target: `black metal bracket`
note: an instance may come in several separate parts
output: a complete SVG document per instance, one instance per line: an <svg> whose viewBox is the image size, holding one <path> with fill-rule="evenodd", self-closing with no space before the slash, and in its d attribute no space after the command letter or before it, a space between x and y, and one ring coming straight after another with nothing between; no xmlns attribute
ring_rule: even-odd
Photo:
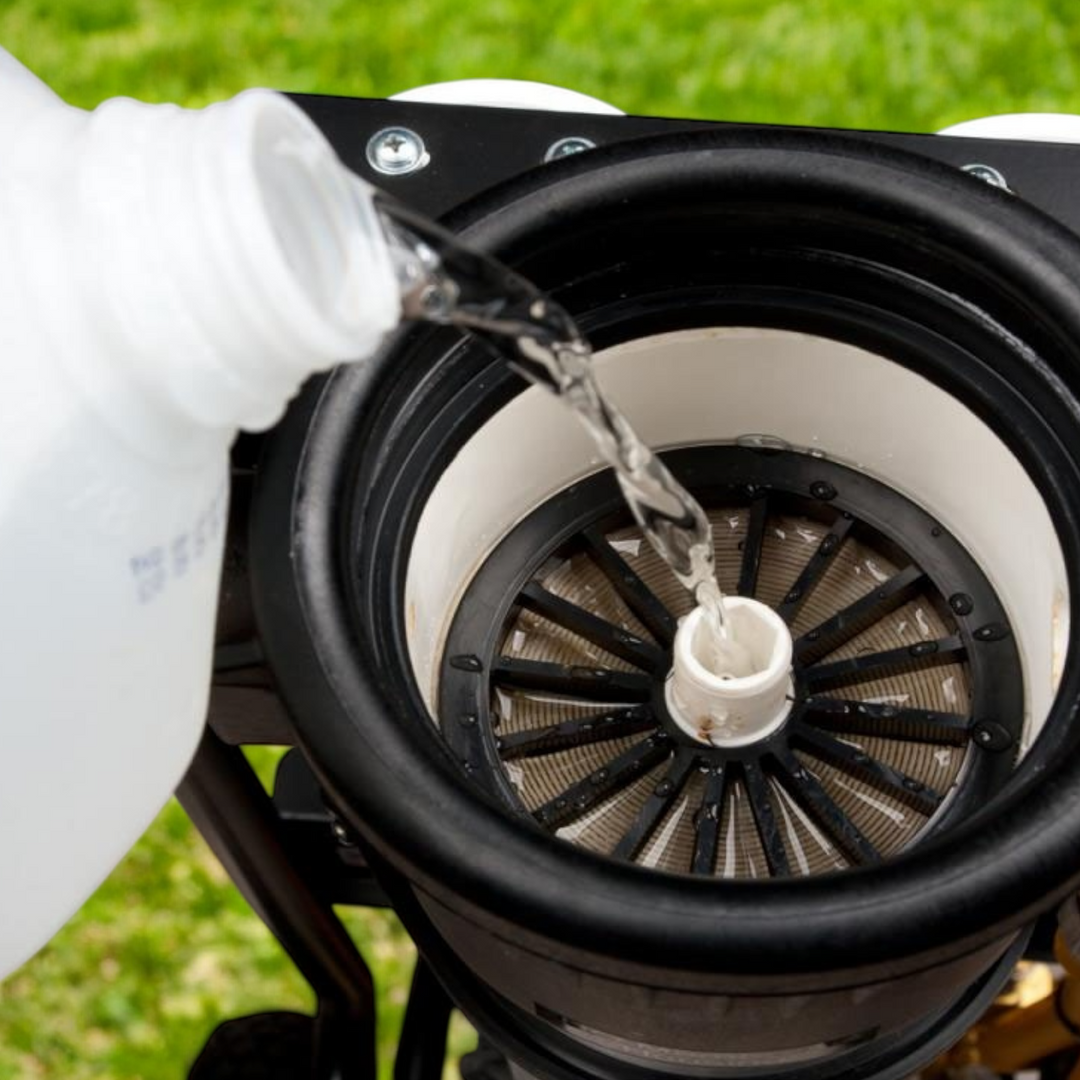
<svg viewBox="0 0 1080 1080"><path fill-rule="evenodd" d="M370 970L328 902L317 896L289 857L281 836L280 822L272 804L240 750L225 744L208 728L177 794L183 807L250 905L273 933L317 995L313 1080L372 1080L376 1076L374 987Z"/></svg>
<svg viewBox="0 0 1080 1080"><path fill-rule="evenodd" d="M300 94L292 96L326 134L345 163L364 178L431 216L440 216L490 188L543 165L546 151L557 141L568 136L584 137L598 147L647 136L715 129L777 128L781 126L604 114L556 113L536 110L436 104ZM805 128L823 134L834 134L913 152L954 166L989 165L1004 177L1011 191L1080 233L1080 206L1075 197L1075 177L1080 166L1080 146L996 139L977 139L925 134ZM431 160L424 169L392 177L375 171L366 158L367 141L379 130L398 125L421 135Z"/></svg>

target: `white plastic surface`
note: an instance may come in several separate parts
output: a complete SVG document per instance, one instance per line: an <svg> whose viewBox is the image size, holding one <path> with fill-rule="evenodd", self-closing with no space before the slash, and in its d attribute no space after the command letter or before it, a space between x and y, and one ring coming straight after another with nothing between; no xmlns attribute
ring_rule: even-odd
<svg viewBox="0 0 1080 1080"><path fill-rule="evenodd" d="M439 104L450 104L543 110L557 112L623 115L623 111L600 99L572 90L549 84L524 80L480 78L436 83L414 88L394 95L394 100Z"/></svg>
<svg viewBox="0 0 1080 1080"><path fill-rule="evenodd" d="M2 106L0 110L0 143L5 149L5 156L16 144L16 137L32 128L36 115L42 111L55 110L61 103L59 97L41 80L22 65L4 49L0 48L0 84L3 88Z"/></svg>
<svg viewBox="0 0 1080 1080"><path fill-rule="evenodd" d="M941 130L938 134L951 136L990 139L1070 143L1080 143L1080 116L1073 114L1049 113L1015 113L984 117L958 123Z"/></svg>
<svg viewBox="0 0 1080 1080"><path fill-rule="evenodd" d="M66 107L0 49L0 130L7 135L0 184L0 598L0 977L19 965L58 929L140 835L181 778L201 734L207 701L227 496L228 448L238 426L270 423L308 372L366 352L398 315L396 290L385 252L372 251L362 194L311 123L283 97L258 91L199 113L116 100L90 114Z"/></svg>
<svg viewBox="0 0 1080 1080"><path fill-rule="evenodd" d="M747 433L767 433L870 474L902 492L940 520L965 545L991 581L1008 612L1020 650L1026 681L1025 747L1042 726L1059 681L1061 660L1069 632L1069 596L1062 552L1041 496L1015 457L988 426L954 398L907 369L864 350L830 340L790 332L749 328L699 328L635 340L597 354L598 378L648 443L659 448L732 441ZM417 682L433 715L436 711L438 662L449 621L472 576L508 530L553 494L600 467L588 440L568 411L544 391L532 387L508 403L470 439L444 473L424 508L410 555L406 589L410 653Z"/></svg>
<svg viewBox="0 0 1080 1080"><path fill-rule="evenodd" d="M674 640L672 672L665 685L665 697L674 721L691 737L707 745L734 748L762 740L780 727L789 713L793 696L792 665L793 646L791 633L781 617L767 605L749 598L734 596L723 598L726 637L719 639L708 628L704 608L697 607L681 620Z"/></svg>

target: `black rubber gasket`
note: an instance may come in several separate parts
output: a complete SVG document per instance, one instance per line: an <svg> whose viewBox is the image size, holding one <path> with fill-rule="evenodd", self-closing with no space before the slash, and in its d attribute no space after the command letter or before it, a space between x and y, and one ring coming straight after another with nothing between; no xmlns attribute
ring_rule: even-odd
<svg viewBox="0 0 1080 1080"><path fill-rule="evenodd" d="M254 598L266 650L308 756L345 816L407 875L483 919L508 912L523 927L616 964L621 956L676 970L791 974L884 966L892 972L955 956L1008 935L1076 887L1080 877L1080 767L1075 720L1080 693L1080 643L1070 638L1059 692L1042 734L1004 794L947 834L881 866L816 879L722 884L690 878L678 882L577 851L522 825L471 787L432 730L408 671L402 586L411 536L428 493L445 465L479 424L523 387L501 364L446 332L406 332L380 357L312 386L269 443L252 518ZM1080 595L1080 257L1076 237L1018 200L928 161L849 140L742 130L650 140L599 150L523 178L454 216L473 241L515 263L579 314L598 348L652 332L704 325L750 325L800 330L856 344L910 367L965 402L1009 445L1042 493L1061 543L1072 595ZM678 279L664 272L678 256Z"/></svg>
<svg viewBox="0 0 1080 1080"><path fill-rule="evenodd" d="M882 606L852 624L850 636L893 610L917 589L932 587L942 616L956 628L943 642L920 643L890 656L889 668L939 662L946 655L967 659L974 688L971 712L959 730L959 718L908 713L890 707L844 707L822 686L820 659L840 642L802 639L796 642L796 705L786 724L768 740L735 750L704 747L684 733L667 713L663 687L671 662L671 617L665 624L654 610L659 600L643 592L636 599L659 644L609 642L609 651L622 649L638 669L628 677L602 668L544 672L498 656L507 625L529 588L534 604L547 596L532 579L551 558L596 549L604 532L632 523L611 472L595 474L548 500L516 526L479 569L460 601L446 641L440 669L440 729L471 781L528 815L502 764L508 747L493 723L490 704L494 685L522 685L530 678L563 679L568 700L588 701L591 694L628 704L611 711L608 724L578 721L538 740L537 750L595 740L598 734L652 733L625 754L625 769L610 766L572 786L532 815L549 832L575 820L644 769L668 762L668 773L614 856L631 859L674 801L692 768L709 769L712 781L697 815L697 842L690 872L711 875L725 783L739 773L753 805L763 851L775 877L792 873L768 798L757 800L747 775L769 775L780 781L855 864L881 858L856 826L798 766L792 751L817 744L846 768L934 819L919 839L938 833L981 807L1009 778L1024 721L1024 693L1019 655L1005 614L988 580L959 542L908 498L855 470L805 454L716 445L664 453L666 465L707 506L752 505L765 521L766 508L804 513L830 527L827 551L815 547L806 564L823 573L847 536L861 533L887 543L903 570L873 593ZM971 747L972 759L945 806L943 795L833 740L827 732L896 734L905 722L927 741ZM743 595L753 595L759 547L744 551ZM789 621L813 585L805 581L802 595L787 594L778 610ZM611 551L613 582L630 569ZM835 680L841 687L857 680L853 670ZM817 718L807 702L817 700Z"/></svg>

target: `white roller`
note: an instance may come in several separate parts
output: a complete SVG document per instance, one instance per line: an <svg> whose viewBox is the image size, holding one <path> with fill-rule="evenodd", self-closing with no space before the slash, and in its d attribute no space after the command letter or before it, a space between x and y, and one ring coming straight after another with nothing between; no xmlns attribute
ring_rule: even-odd
<svg viewBox="0 0 1080 1080"><path fill-rule="evenodd" d="M417 87L394 95L393 100L437 104L451 104L589 114L623 115L623 111L600 99L569 89L536 81L487 78L477 78L444 82Z"/></svg>
<svg viewBox="0 0 1080 1080"><path fill-rule="evenodd" d="M1056 113L1014 113L983 117L961 122L942 129L938 134L965 138L1068 143L1080 143L1080 116L1074 114Z"/></svg>

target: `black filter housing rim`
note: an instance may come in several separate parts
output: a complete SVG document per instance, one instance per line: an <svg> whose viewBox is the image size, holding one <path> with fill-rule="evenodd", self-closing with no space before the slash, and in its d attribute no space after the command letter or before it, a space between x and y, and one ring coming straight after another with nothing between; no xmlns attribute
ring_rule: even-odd
<svg viewBox="0 0 1080 1080"><path fill-rule="evenodd" d="M1036 764L1037 780L1021 787L995 813L886 865L830 878L724 883L658 875L595 857L523 827L470 790L436 739L417 737L416 701L387 679L372 656L373 632L350 608L343 554L358 522L339 519L359 475L365 484L380 467L381 447L366 447L367 465L357 466L357 450L378 427L387 389L403 378L400 342L370 361L310 387L271 442L253 515L252 552L256 607L267 650L307 754L344 812L391 863L454 907L594 953L660 967L764 974L830 972L873 964L911 970L1005 937L1078 885L1080 878L1080 755ZM1005 293L1029 314L1040 347L1026 369L1045 428L1022 433L1041 463L1038 480L1059 531L1072 595L1080 595L1080 464L1062 436L1080 433L1080 290L1080 242L1059 224L1006 194L926 159L866 143L792 131L744 129L663 137L610 146L524 176L454 215L452 225L511 262L536 257L549 238L585 219L597 228L654 208L706 197L726 205L741 199L792 201L873 220L908 246L950 247L959 262L981 267L991 293ZM1080 699L1080 646L1074 634L1048 728L1071 731Z"/></svg>

